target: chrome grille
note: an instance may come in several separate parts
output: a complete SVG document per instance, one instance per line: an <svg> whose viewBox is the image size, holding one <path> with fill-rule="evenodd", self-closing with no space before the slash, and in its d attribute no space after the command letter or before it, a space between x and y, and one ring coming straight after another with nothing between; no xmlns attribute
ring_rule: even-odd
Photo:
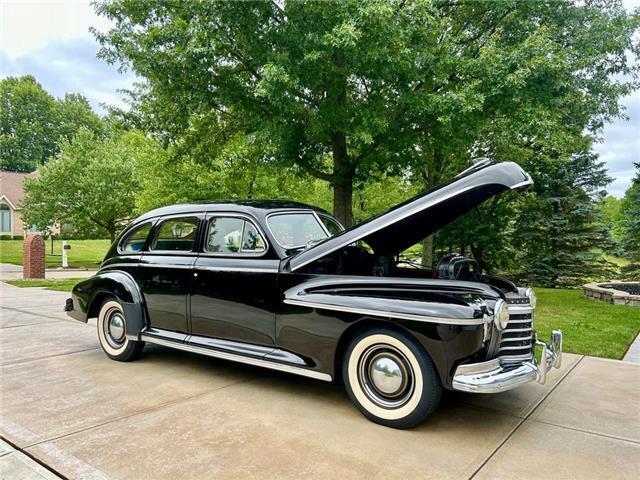
<svg viewBox="0 0 640 480"><path fill-rule="evenodd" d="M535 341L533 329L533 310L530 305L523 305L520 303L508 305L511 313L506 329L501 333L500 344L498 350L498 354L504 361L518 361L531 358Z"/></svg>

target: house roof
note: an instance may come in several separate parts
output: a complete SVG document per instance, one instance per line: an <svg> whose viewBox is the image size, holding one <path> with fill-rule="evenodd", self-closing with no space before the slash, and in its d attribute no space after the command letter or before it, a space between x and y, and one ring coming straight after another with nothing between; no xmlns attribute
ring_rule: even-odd
<svg viewBox="0 0 640 480"><path fill-rule="evenodd" d="M25 195L22 183L25 178L33 178L37 176L38 172L26 173L22 173L0 170L0 200L5 200L15 210L20 209L21 202Z"/></svg>

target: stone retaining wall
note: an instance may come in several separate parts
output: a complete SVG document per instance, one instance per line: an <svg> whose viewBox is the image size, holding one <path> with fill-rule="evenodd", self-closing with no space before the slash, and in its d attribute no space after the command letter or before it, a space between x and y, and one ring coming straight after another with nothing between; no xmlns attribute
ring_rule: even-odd
<svg viewBox="0 0 640 480"><path fill-rule="evenodd" d="M611 288L606 288L619 284L635 284L635 282L628 282L610 281L612 282L594 283L583 285L583 292L586 297L618 305L626 305L636 307L640 307L640 295L633 295L624 291Z"/></svg>

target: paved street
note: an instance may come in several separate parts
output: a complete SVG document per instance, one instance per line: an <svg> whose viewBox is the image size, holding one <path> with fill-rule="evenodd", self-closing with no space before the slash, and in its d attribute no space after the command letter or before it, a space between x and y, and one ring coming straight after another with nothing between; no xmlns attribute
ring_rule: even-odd
<svg viewBox="0 0 640 480"><path fill-rule="evenodd" d="M565 354L562 369L551 372L546 385L530 384L518 390L496 395L447 394L437 412L419 428L403 432L370 423L354 408L341 387L148 345L141 359L131 363L109 361L98 345L94 321L87 325L68 319L61 310L66 294L35 288L16 288L0 282L0 366L1 370L0 425L0 478L56 478L54 474L74 479L309 478L342 478L527 479L531 478L602 479L640 478L640 364Z"/></svg>

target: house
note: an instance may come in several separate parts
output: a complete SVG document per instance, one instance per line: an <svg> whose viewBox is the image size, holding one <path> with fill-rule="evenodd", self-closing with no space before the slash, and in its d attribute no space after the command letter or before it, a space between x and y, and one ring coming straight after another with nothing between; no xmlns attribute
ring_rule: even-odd
<svg viewBox="0 0 640 480"><path fill-rule="evenodd" d="M24 197L23 179L36 177L38 172L28 173L20 173L0 170L0 235L17 237L24 236L26 232L30 230L24 226L20 213L21 207L21 203Z"/></svg>

